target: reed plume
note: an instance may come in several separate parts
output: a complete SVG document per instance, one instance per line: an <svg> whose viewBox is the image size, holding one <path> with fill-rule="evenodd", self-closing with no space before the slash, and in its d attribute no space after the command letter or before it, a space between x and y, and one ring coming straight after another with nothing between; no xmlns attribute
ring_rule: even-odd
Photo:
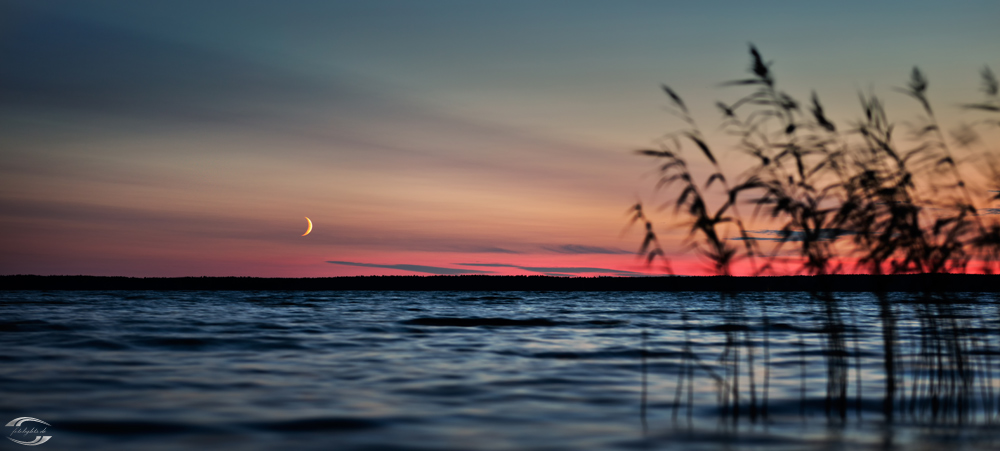
<svg viewBox="0 0 1000 451"><path fill-rule="evenodd" d="M985 214L997 210L984 208L966 173L969 166L985 168L985 178L995 187L1000 185L1000 171L992 151L975 151L977 127L1000 127L997 77L987 67L981 73L984 101L962 105L964 109L994 115L945 136L927 96L928 80L918 68L914 68L906 85L895 90L915 100L919 118L908 142L901 144L894 124L889 120L878 96L861 93L862 118L838 124L828 117L815 91L806 106L780 89L770 63L751 45L750 77L722 83L728 87L751 88L750 92L732 104L717 102L724 131L739 140L735 150L752 157L753 165L738 175L727 175L717 160L717 153L695 122L682 98L670 86L661 86L685 126L659 140L659 148L641 149L637 153L658 160L659 179L655 189L672 191L670 206L688 231L682 250L692 250L710 260L714 274L730 275L735 261L748 258L754 274L773 273L783 254L792 253L799 264L798 273L827 274L849 271L875 274L967 272L971 269L992 273L1000 266L1000 224ZM660 246L652 220L639 203L635 204L633 221L642 221L647 227L640 253L650 262L668 255ZM767 250L746 224L766 217L777 223L775 244ZM707 174L696 174L682 150L692 145L711 166ZM753 205L753 213L748 220L739 213L739 205ZM965 149L961 155L952 147Z"/></svg>

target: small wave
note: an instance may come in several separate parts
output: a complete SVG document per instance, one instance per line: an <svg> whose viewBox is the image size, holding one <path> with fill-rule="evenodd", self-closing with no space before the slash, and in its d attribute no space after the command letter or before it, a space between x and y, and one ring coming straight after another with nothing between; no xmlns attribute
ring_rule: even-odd
<svg viewBox="0 0 1000 451"><path fill-rule="evenodd" d="M20 321L0 321L0 331L7 332L27 332L70 331L75 329L63 324L55 323L43 320L24 320Z"/></svg>
<svg viewBox="0 0 1000 451"><path fill-rule="evenodd" d="M525 299L521 296L513 295L484 295L480 296L468 296L457 299L460 301L520 301Z"/></svg>
<svg viewBox="0 0 1000 451"><path fill-rule="evenodd" d="M561 324L545 318L519 319L497 318L471 318L449 317L422 317L400 322L407 325L432 326L473 327L485 326L500 327L508 326L535 327L556 326Z"/></svg>
<svg viewBox="0 0 1000 451"><path fill-rule="evenodd" d="M251 429L265 430L277 432L310 432L333 431L346 431L372 429L382 427L382 423L374 420L357 418L332 417L330 418L322 418L304 419L278 422L256 423L248 425Z"/></svg>
<svg viewBox="0 0 1000 451"><path fill-rule="evenodd" d="M63 344L66 348L81 349L108 350L125 350L131 348L127 345L117 341L98 338L87 338Z"/></svg>
<svg viewBox="0 0 1000 451"><path fill-rule="evenodd" d="M795 417L803 413L816 414L827 414L828 410L835 407L831 405L831 400L820 396L812 396L807 398L774 400L769 401L767 408L769 415ZM853 396L845 400L842 406L854 416L859 410L864 414L880 415L884 410L883 399L879 396L867 396L862 398L859 406L857 397Z"/></svg>
<svg viewBox="0 0 1000 451"><path fill-rule="evenodd" d="M222 349L270 350L281 349L305 349L305 347L296 340L279 336L271 336L259 335L251 338L220 338L208 336L150 336L130 337L130 342L137 346L155 348L164 348L172 350L183 350L188 351L199 350Z"/></svg>
<svg viewBox="0 0 1000 451"><path fill-rule="evenodd" d="M719 324L708 326L700 328L707 331L718 332L748 332L753 330L752 328L746 325L742 324L725 323L723 324Z"/></svg>
<svg viewBox="0 0 1000 451"><path fill-rule="evenodd" d="M881 354L869 351L850 349L840 349L839 348L811 348L792 351L778 352L772 354L777 358L787 357L789 359L798 359L802 357L813 357L817 356L828 357L848 357L853 358L857 357L866 358L880 358Z"/></svg>
<svg viewBox="0 0 1000 451"><path fill-rule="evenodd" d="M143 337L135 340L136 344L153 347L162 347L174 349L194 349L203 348L213 344L221 343L223 341L209 338L183 337Z"/></svg>
<svg viewBox="0 0 1000 451"><path fill-rule="evenodd" d="M580 352L569 352L563 351L530 353L521 355L528 357L547 359L574 360L595 360L618 359L638 360L643 357L650 358L674 358L682 356L684 353L680 352L666 351L643 351L639 349L630 349L626 350L604 351Z"/></svg>
<svg viewBox="0 0 1000 451"><path fill-rule="evenodd" d="M52 421L56 428L60 431L67 431L88 434L111 435L141 435L164 434L173 434L203 432L207 428L203 426L191 424L171 422L134 421Z"/></svg>
<svg viewBox="0 0 1000 451"><path fill-rule="evenodd" d="M629 321L623 320L590 320L580 323L583 324L601 326L613 326L624 325L629 324Z"/></svg>
<svg viewBox="0 0 1000 451"><path fill-rule="evenodd" d="M588 314L593 314L598 315L602 314L619 315L673 315L678 313L678 310L662 309L643 309L635 310L624 309L620 310L601 310L587 311Z"/></svg>
<svg viewBox="0 0 1000 451"><path fill-rule="evenodd" d="M422 317L401 321L401 324L409 325L428 326L473 327L544 327L567 326L618 326L630 323L624 320L611 320L601 319L581 321L556 321L545 318L513 319L506 318L448 317Z"/></svg>
<svg viewBox="0 0 1000 451"><path fill-rule="evenodd" d="M418 396L427 396L439 398L452 398L467 399L487 393L483 387L477 384L436 384L436 385L405 388L395 390L396 393Z"/></svg>
<svg viewBox="0 0 1000 451"><path fill-rule="evenodd" d="M665 429L665 431L636 442L623 442L618 445L624 449L658 449L662 446L669 445L669 447L680 446L676 449L822 449L835 448L831 444L821 439L808 436L782 435L772 432L768 433L741 431L737 434L731 431L716 431L688 430L679 429Z"/></svg>

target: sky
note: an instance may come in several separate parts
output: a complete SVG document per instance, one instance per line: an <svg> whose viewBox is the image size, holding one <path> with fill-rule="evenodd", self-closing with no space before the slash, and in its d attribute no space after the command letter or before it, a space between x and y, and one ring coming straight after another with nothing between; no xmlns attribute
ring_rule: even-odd
<svg viewBox="0 0 1000 451"><path fill-rule="evenodd" d="M994 1L762 2L566 1L66 1L0 0L0 274L77 274L137 276L246 276L311 277L388 274L541 274L583 276L659 274L636 256L643 231L627 228L628 208L638 201L656 205L655 165L633 154L681 125L667 110L660 82L681 94L700 123L719 123L714 101L739 99L741 93L719 84L747 75L749 42L759 47L787 92L804 99L815 88L833 119L858 117L857 92L869 90L885 96L889 114L909 108L906 97L892 93L918 64L930 80L931 100L941 99L943 120L964 121L956 100L978 100L978 72L985 64L1000 70L1000 3ZM682 275L704 272L703 261L677 254L674 270ZM660 233L669 250L682 234L664 228ZM306 237L306 216L315 226ZM669 210L658 217L669 224Z"/></svg>

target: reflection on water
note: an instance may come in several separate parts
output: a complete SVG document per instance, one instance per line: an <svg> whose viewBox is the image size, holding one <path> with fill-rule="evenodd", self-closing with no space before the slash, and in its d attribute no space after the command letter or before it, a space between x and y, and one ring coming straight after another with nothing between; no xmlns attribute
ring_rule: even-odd
<svg viewBox="0 0 1000 451"><path fill-rule="evenodd" d="M994 379L998 319L995 302L964 297L909 297L884 294L865 295L812 295L811 301L774 316L767 314L770 302L748 303L734 296L717 315L722 320L690 321L691 316L708 313L698 308L680 312L681 343L662 342L664 348L681 349L670 361L675 368L661 373L660 377L674 377L670 406L671 434L685 429L696 432L694 418L716 418L717 432L728 434L738 443L739 432L767 431L769 426L785 429L796 423L826 426L827 440L844 440L852 434L851 441L888 450L901 442L908 446L919 446L929 440L938 445L953 442L961 447L990 448L998 444L993 428L1000 416L996 389L1000 380ZM642 424L647 424L649 389L642 390ZM647 368L652 359L642 356L642 368ZM644 369L643 388L651 376ZM871 434L873 425L879 426L878 435Z"/></svg>
<svg viewBox="0 0 1000 451"><path fill-rule="evenodd" d="M29 415L52 424L52 439L43 446L55 449L279 449L637 449L672 447L683 449L797 449L821 447L875 449L990 449L1000 445L1000 374L995 361L1000 347L1000 307L992 295L925 297L911 294L697 293L353 292L13 292L0 294L0 351L1 421Z"/></svg>

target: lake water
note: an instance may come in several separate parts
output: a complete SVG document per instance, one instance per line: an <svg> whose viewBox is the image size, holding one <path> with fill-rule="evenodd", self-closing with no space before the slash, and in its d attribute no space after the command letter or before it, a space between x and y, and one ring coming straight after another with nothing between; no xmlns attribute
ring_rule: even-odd
<svg viewBox="0 0 1000 451"><path fill-rule="evenodd" d="M424 450L515 449L554 450L609 449L993 449L1000 446L1000 308L994 295L969 294L942 300L911 294L838 294L821 298L807 294L476 292L0 292L0 421L29 416L49 423L41 449Z"/></svg>

